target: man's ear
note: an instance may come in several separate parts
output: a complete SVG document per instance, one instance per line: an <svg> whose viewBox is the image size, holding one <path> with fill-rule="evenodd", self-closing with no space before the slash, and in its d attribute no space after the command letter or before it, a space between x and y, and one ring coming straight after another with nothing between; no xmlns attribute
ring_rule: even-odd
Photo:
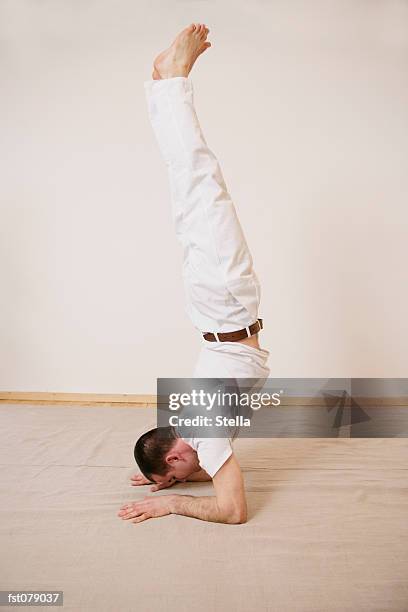
<svg viewBox="0 0 408 612"><path fill-rule="evenodd" d="M175 462L180 460L181 458L179 453L175 452L169 452L167 455L165 460L169 465L173 465Z"/></svg>

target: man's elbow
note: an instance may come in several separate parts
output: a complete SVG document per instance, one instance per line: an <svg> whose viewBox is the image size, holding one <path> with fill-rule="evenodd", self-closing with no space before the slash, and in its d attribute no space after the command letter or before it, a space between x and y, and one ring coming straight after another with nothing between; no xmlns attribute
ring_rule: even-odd
<svg viewBox="0 0 408 612"><path fill-rule="evenodd" d="M246 523L248 519L247 512L247 507L241 507L239 508L234 508L229 511L226 515L226 523L231 524L242 524Z"/></svg>
<svg viewBox="0 0 408 612"><path fill-rule="evenodd" d="M232 516L228 522L230 524L243 524L247 522L247 515L243 513L241 514L240 514Z"/></svg>

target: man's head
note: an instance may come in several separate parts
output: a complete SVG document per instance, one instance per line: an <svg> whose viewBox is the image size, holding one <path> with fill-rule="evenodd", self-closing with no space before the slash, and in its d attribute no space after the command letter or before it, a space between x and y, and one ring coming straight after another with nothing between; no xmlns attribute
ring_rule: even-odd
<svg viewBox="0 0 408 612"><path fill-rule="evenodd" d="M175 433L172 427L164 427L151 430L142 435L136 443L134 451L134 457L141 471L146 478L160 484L173 480L177 480L181 481L186 480L189 475L200 470L197 453L179 437Z"/></svg>

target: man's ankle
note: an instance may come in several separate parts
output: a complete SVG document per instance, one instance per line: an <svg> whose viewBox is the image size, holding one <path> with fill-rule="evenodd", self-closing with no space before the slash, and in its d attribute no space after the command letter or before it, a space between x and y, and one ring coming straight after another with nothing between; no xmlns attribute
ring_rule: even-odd
<svg viewBox="0 0 408 612"><path fill-rule="evenodd" d="M173 70L169 71L162 75L162 79L166 79L178 77L183 77L187 78L189 74L190 71L186 68L178 68Z"/></svg>

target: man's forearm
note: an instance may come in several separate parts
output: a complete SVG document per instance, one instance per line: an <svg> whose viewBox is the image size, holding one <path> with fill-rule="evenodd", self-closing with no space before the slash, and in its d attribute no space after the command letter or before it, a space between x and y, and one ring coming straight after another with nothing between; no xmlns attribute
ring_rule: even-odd
<svg viewBox="0 0 408 612"><path fill-rule="evenodd" d="M239 524L246 522L246 513L239 512L225 511L219 507L216 497L210 496L199 497L183 495L173 495L170 504L170 510L172 514L177 514L194 518L206 521L231 524Z"/></svg>

